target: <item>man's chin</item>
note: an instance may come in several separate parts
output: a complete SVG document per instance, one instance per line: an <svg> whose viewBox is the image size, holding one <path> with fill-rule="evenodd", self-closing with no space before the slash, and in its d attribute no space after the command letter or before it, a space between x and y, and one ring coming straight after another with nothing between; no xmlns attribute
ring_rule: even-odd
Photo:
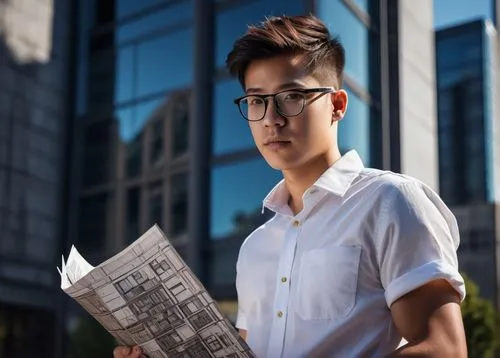
<svg viewBox="0 0 500 358"><path fill-rule="evenodd" d="M278 160L277 161L274 157L272 160L265 158L266 161L268 165L272 168L276 170L282 171L289 170L296 168L298 166L296 162L294 161Z"/></svg>

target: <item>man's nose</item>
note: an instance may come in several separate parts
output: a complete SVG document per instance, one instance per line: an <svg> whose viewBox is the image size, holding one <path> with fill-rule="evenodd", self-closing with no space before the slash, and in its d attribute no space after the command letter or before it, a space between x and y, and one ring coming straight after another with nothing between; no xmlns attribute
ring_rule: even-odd
<svg viewBox="0 0 500 358"><path fill-rule="evenodd" d="M264 125L267 127L275 126L279 126L281 127L285 125L287 119L283 116L280 114L274 101L269 99L268 103L267 108L265 115L263 119Z"/></svg>

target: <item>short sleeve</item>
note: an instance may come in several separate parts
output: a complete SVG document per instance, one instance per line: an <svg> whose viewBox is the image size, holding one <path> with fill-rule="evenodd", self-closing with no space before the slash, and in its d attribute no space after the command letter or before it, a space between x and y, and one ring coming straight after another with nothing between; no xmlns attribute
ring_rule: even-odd
<svg viewBox="0 0 500 358"><path fill-rule="evenodd" d="M459 244L459 232L455 217L442 201L437 194L423 184L415 181L403 183L393 187L384 199L378 224L376 248L381 281L385 291L385 296L388 307L399 298L417 288L437 279L446 279L457 292L462 300L465 296L465 288L463 279L459 272L457 255L456 251Z"/></svg>
<svg viewBox="0 0 500 358"><path fill-rule="evenodd" d="M243 330L248 330L247 325L246 309L245 305L245 301L242 296L242 287L244 283L242 279L240 263L241 255L239 256L236 266L236 287L238 298L238 310L237 314L236 327Z"/></svg>

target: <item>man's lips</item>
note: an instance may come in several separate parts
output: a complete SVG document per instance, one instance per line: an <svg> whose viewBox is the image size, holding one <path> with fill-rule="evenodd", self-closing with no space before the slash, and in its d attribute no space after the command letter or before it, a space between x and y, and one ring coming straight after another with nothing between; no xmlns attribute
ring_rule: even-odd
<svg viewBox="0 0 500 358"><path fill-rule="evenodd" d="M266 145L267 145L275 143L288 143L291 141L286 139L278 137L268 137L268 138L264 140L263 144Z"/></svg>
<svg viewBox="0 0 500 358"><path fill-rule="evenodd" d="M287 140L269 140L264 143L264 146L271 149L277 149L282 148L290 144L291 142Z"/></svg>

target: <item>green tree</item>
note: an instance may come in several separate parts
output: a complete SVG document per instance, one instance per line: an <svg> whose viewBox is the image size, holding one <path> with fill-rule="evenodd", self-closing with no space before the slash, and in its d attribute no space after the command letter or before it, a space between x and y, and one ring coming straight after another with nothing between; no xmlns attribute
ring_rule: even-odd
<svg viewBox="0 0 500 358"><path fill-rule="evenodd" d="M465 330L468 348L469 357L474 358L493 358L498 344L499 332L498 327L498 316L491 302L481 297L478 286L464 273L466 292L466 297L462 304L462 314Z"/></svg>
<svg viewBox="0 0 500 358"><path fill-rule="evenodd" d="M76 329L71 335L69 349L69 358L75 358L102 357L110 357L116 344L115 340L93 317L87 316L79 319Z"/></svg>

